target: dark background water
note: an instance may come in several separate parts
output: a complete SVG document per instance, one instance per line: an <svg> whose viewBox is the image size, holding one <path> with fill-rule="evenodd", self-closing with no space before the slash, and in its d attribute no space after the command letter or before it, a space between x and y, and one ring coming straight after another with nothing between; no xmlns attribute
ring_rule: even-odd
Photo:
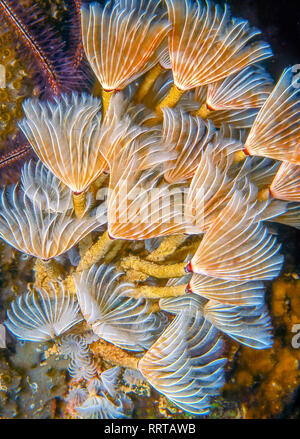
<svg viewBox="0 0 300 439"><path fill-rule="evenodd" d="M300 64L300 0L288 0L284 1L280 0L228 0L227 2L232 12L233 16L247 19L251 25L261 30L263 39L269 43L273 50L274 56L272 60L267 62L268 68L276 79L279 77L284 67L296 64ZM217 0L217 4L224 5L224 1Z"/></svg>

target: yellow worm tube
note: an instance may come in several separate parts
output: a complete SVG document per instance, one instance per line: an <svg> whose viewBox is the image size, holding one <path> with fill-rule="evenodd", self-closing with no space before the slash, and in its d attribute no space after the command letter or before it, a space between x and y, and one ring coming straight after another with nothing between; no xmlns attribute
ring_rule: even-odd
<svg viewBox="0 0 300 439"><path fill-rule="evenodd" d="M269 199L271 195L270 192L269 188L265 188L265 189L260 190L257 195L258 202L259 201L265 201Z"/></svg>
<svg viewBox="0 0 300 439"><path fill-rule="evenodd" d="M140 298L157 299L171 297L177 297L186 294L186 286L184 283L183 285L171 286L160 287L154 286L150 286L146 285L137 287L134 290L134 298Z"/></svg>
<svg viewBox="0 0 300 439"><path fill-rule="evenodd" d="M86 209L87 204L86 203L86 193L84 192L77 193L73 192L73 204L75 212L76 217L81 218L83 215Z"/></svg>
<svg viewBox="0 0 300 439"><path fill-rule="evenodd" d="M206 103L204 103L200 108L200 109L195 112L195 116L196 115L202 118L202 119L206 119L208 116L212 111L207 107Z"/></svg>
<svg viewBox="0 0 300 439"><path fill-rule="evenodd" d="M82 239L81 239L78 245L79 247L80 256L82 257L88 250L93 244L92 236L93 235L89 234Z"/></svg>
<svg viewBox="0 0 300 439"><path fill-rule="evenodd" d="M171 235L164 238L158 248L155 250L149 255L145 258L149 261L155 262L162 261L168 256L174 253L180 244L182 244L186 238L186 235L182 234L178 235Z"/></svg>
<svg viewBox="0 0 300 439"><path fill-rule="evenodd" d="M133 355L114 345L104 340L100 339L100 340L90 345L90 349L93 354L97 357L101 356L103 360L115 365L122 367L136 370L138 368L138 364L139 358L137 358Z"/></svg>
<svg viewBox="0 0 300 439"><path fill-rule="evenodd" d="M184 91L183 90L179 90L175 85L173 85L166 96L155 108L156 113L161 116L162 114L162 109L166 107L170 107L171 108L175 107L184 93Z"/></svg>
<svg viewBox="0 0 300 439"><path fill-rule="evenodd" d="M80 272L91 267L95 263L96 263L104 257L107 252L114 241L110 239L108 232L109 231L105 231L100 237L96 243L87 251L81 259L76 271Z"/></svg>
<svg viewBox="0 0 300 439"><path fill-rule="evenodd" d="M115 240L112 245L112 247L105 256L105 263L110 263L117 255L122 249L125 243L125 241L123 240Z"/></svg>
<svg viewBox="0 0 300 439"><path fill-rule="evenodd" d="M241 150L236 152L235 152L233 156L234 158L234 162L237 163L238 163L245 160L247 157L247 155Z"/></svg>
<svg viewBox="0 0 300 439"><path fill-rule="evenodd" d="M122 281L135 282L145 282L148 277L148 275L144 273L138 271L132 270L127 270L125 274L122 278ZM63 284L66 290L73 294L76 294L76 290L75 286L74 275L80 275L80 274L82 270L77 270L75 271L69 275L63 280ZM118 267L121 269L122 271L122 267Z"/></svg>
<svg viewBox="0 0 300 439"><path fill-rule="evenodd" d="M157 300L152 300L154 301L149 301L149 306L147 310L147 314L156 313L160 312L161 310L160 306L159 305L159 301Z"/></svg>
<svg viewBox="0 0 300 439"><path fill-rule="evenodd" d="M103 111L103 115L104 117L109 107L110 100L112 95L115 94L116 91L115 90L109 91L105 91L107 90L102 89L102 99Z"/></svg>
<svg viewBox="0 0 300 439"><path fill-rule="evenodd" d="M76 293L75 282L72 274L66 277L63 282L64 288L70 292L71 294L75 295Z"/></svg>
<svg viewBox="0 0 300 439"><path fill-rule="evenodd" d="M96 199L97 192L103 185L108 178L108 174L104 172L93 182L92 182L89 189L90 191L94 196Z"/></svg>
<svg viewBox="0 0 300 439"><path fill-rule="evenodd" d="M63 282L65 288L69 290L71 293L75 294L76 290L75 288L75 284L73 275L79 274L83 271L90 268L94 263L96 263L104 257L107 252L114 241L110 239L107 230L99 238L97 242L93 245L87 248L87 249L81 258L80 262L76 270L71 274L66 277Z"/></svg>
<svg viewBox="0 0 300 439"><path fill-rule="evenodd" d="M108 174L105 172L103 172L95 181L91 183L89 189L89 193L92 194L92 202L90 207L91 209L95 206L98 199L97 196L98 196L98 192L103 186L108 179ZM100 194L99 193L100 196L99 197L102 202L104 198L103 197L104 193Z"/></svg>
<svg viewBox="0 0 300 439"><path fill-rule="evenodd" d="M136 256L131 255L125 258L121 261L120 266L125 270L134 270L139 271L153 277L164 279L165 278L181 277L186 275L185 268L186 264L185 262L181 263L173 264L159 265L152 262L143 260Z"/></svg>
<svg viewBox="0 0 300 439"><path fill-rule="evenodd" d="M40 259L37 259L34 267L35 275L35 286L39 288L47 288L47 285L50 283L56 284L59 279L62 275L63 271L63 267L55 261L53 260L44 261Z"/></svg>
<svg viewBox="0 0 300 439"><path fill-rule="evenodd" d="M136 93L135 98L136 102L141 102L148 93L158 77L164 70L164 68L158 63L151 69L147 72L145 76Z"/></svg>
<svg viewBox="0 0 300 439"><path fill-rule="evenodd" d="M198 248L200 243L201 239L200 239L195 242L193 242L188 245L184 245L177 250L172 254L172 260L182 260L186 258L188 254L189 255L194 255Z"/></svg>
<svg viewBox="0 0 300 439"><path fill-rule="evenodd" d="M126 273L122 279L125 281L132 282L142 282L147 280L148 276L147 274L137 271L133 269L130 269L126 271Z"/></svg>

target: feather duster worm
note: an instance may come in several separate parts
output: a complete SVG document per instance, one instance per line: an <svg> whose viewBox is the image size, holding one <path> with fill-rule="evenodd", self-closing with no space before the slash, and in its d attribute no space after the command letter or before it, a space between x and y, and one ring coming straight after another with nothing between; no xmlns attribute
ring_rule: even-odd
<svg viewBox="0 0 300 439"><path fill-rule="evenodd" d="M25 163L21 173L21 184L25 195L30 198L33 202L37 202L43 210L48 209L54 212L58 212L62 213L65 211L73 208L72 195L71 190L60 181L55 175L50 172L46 166L40 161L35 164L31 161L26 163Z"/></svg>
<svg viewBox="0 0 300 439"><path fill-rule="evenodd" d="M274 179L269 189L272 196L275 198L288 201L296 202L300 202L300 165L295 165L292 163L287 162L283 162L278 170Z"/></svg>
<svg viewBox="0 0 300 439"><path fill-rule="evenodd" d="M14 300L11 305L11 310L6 311L8 319L5 322L6 327L16 336L22 340L38 342L45 342L64 333L76 324L83 320L79 312L79 308L78 304L70 294L69 292L64 289L63 285L59 283L59 289L50 286L50 293L43 289L34 291L30 291L19 297Z"/></svg>
<svg viewBox="0 0 300 439"><path fill-rule="evenodd" d="M67 403L68 407L68 409L72 412L74 411L75 407L79 406L84 403L88 396L88 393L86 389L78 387L71 389L65 399Z"/></svg>
<svg viewBox="0 0 300 439"><path fill-rule="evenodd" d="M79 276L75 278L77 296L81 311L87 323L91 325L94 332L100 337L120 347L130 350L140 351L150 346L153 342L153 337L162 331L162 321L159 315L155 315L148 312L148 304L144 299L137 300L126 296L130 295L134 288L133 284L119 281L122 273L115 271L113 266L108 266L104 264L99 267L93 265L89 271L85 271Z"/></svg>
<svg viewBox="0 0 300 439"><path fill-rule="evenodd" d="M174 297L160 299L159 304L160 308L165 311L172 314L178 314L185 313L188 315L192 315L196 312L200 312L203 316L203 308L208 301L202 297L198 296L194 294L189 293L179 297Z"/></svg>
<svg viewBox="0 0 300 439"><path fill-rule="evenodd" d="M261 68L252 66L249 66L242 70L221 80L208 85L207 92L206 102L197 113L201 117L202 111L226 110L256 108L260 108L268 97L271 91L272 85L272 80L269 74Z"/></svg>
<svg viewBox="0 0 300 439"><path fill-rule="evenodd" d="M291 162L295 164L300 164L300 126L299 121L300 93L294 78L293 68L287 68L284 71L277 84L259 112L255 120L245 143L245 152L251 155L255 155L272 158L278 160Z"/></svg>
<svg viewBox="0 0 300 439"><path fill-rule="evenodd" d="M235 192L228 204L223 208L204 236L195 254L188 265L187 270L195 273L202 274L226 280L241 281L263 280L272 279L278 276L283 262L283 258L278 252L280 246L276 243L276 239L272 236L259 220L257 208L253 204L249 206L245 195Z"/></svg>
<svg viewBox="0 0 300 439"><path fill-rule="evenodd" d="M88 356L86 356L81 358L77 357L71 359L70 365L68 367L68 371L70 375L74 381L79 381L83 379L86 380L90 380L96 376L96 367L94 361Z"/></svg>
<svg viewBox="0 0 300 439"><path fill-rule="evenodd" d="M239 19L230 19L229 12L226 6L223 14L218 6L213 7L211 2L206 3L198 2L193 6L190 1L172 0L166 0L170 20L172 24L172 29L169 36L169 47L170 57L174 79L174 85L181 90L187 90L201 85L205 85L222 79L240 70L250 64L266 59L272 55L269 45L263 42L248 43L261 32L250 28L247 22Z"/></svg>
<svg viewBox="0 0 300 439"><path fill-rule="evenodd" d="M235 188L236 180L230 177L229 169L233 159L234 152L239 150L240 144L237 142L218 139L213 144L209 144L201 154L201 158L190 185L187 197L186 204L185 214L187 218L195 227L198 231L198 233L202 233L206 231L232 195Z"/></svg>
<svg viewBox="0 0 300 439"><path fill-rule="evenodd" d="M226 361L222 356L223 343L215 327L205 320L199 311L191 309L190 313L181 312L139 362L138 366L140 371L155 389L166 396L175 404L184 410L196 414L207 414L211 404L211 397L218 394L220 388L224 382L224 374L223 367Z"/></svg>
<svg viewBox="0 0 300 439"><path fill-rule="evenodd" d="M212 107L208 108L207 104L207 100L208 86L202 86L196 88L193 93L192 96L193 101L197 107L193 110L194 114L204 119L210 120L216 127L221 129L230 125L234 129L239 130L243 130L247 129L251 127L257 115L259 110L256 108L223 109L215 110ZM231 138L230 134L229 136L224 136Z"/></svg>
<svg viewBox="0 0 300 439"><path fill-rule="evenodd" d="M67 356L72 359L78 358L81 360L87 357L89 348L88 346L80 336L73 334L69 334L62 336L58 342L59 351L63 356Z"/></svg>
<svg viewBox="0 0 300 439"><path fill-rule="evenodd" d="M188 286L188 290L208 300L214 300L224 304L240 306L251 306L262 305L264 298L264 284L259 281L248 282L230 281L225 280L198 274L194 273Z"/></svg>
<svg viewBox="0 0 300 439"><path fill-rule="evenodd" d="M161 308L166 311L177 314L184 311L188 313L190 309L197 309L208 321L222 332L226 333L230 337L247 346L258 349L263 349L271 347L272 343L271 326L271 321L264 304L263 297L258 306L238 306L221 303L216 300L211 300L207 301L201 297L191 294L175 298L161 299L159 303Z"/></svg>
<svg viewBox="0 0 300 439"><path fill-rule="evenodd" d="M117 388L118 390L118 385L120 380L121 368L119 367L114 367L109 369L108 369L101 373L100 378L100 389L105 392L109 394L112 398L116 396Z"/></svg>
<svg viewBox="0 0 300 439"><path fill-rule="evenodd" d="M201 152L212 139L215 132L212 123L203 121L198 117L192 116L180 110L165 108L163 111L163 143L170 145L174 145L174 149L178 154L177 158L171 164L172 168L164 173L165 180L169 183L181 183L193 177L201 157Z"/></svg>
<svg viewBox="0 0 300 439"><path fill-rule="evenodd" d="M218 128L222 128L222 124L227 124L231 125L234 129L248 130L252 126L256 116L258 112L258 109L241 109L237 110L223 110L211 111L205 118L211 120L214 125Z"/></svg>
<svg viewBox="0 0 300 439"><path fill-rule="evenodd" d="M3 240L20 251L39 258L45 260L56 257L67 251L81 240L89 233L99 227L98 219L93 215L89 217L85 216L83 219L75 218L73 209L66 210L62 213L53 211L49 206L53 206L49 198L44 198L41 204L38 191L31 200L22 190L18 191L17 186L15 186L2 190L0 201L0 235Z"/></svg>
<svg viewBox="0 0 300 439"><path fill-rule="evenodd" d="M288 203L287 207L286 212L278 216L271 221L273 221L287 225L293 227L300 229L300 204L298 203Z"/></svg>
<svg viewBox="0 0 300 439"><path fill-rule="evenodd" d="M64 95L55 99L53 103L49 101L44 103L34 100L27 100L23 105L26 118L20 123L20 127L36 153L49 170L75 193L84 192L92 182L102 173L106 163L101 152L101 102L96 98L85 94L79 95L74 93L70 96Z"/></svg>
<svg viewBox="0 0 300 439"><path fill-rule="evenodd" d="M241 178L245 177L259 189L262 190L271 185L278 170L280 166L280 162L275 161L267 158L257 157L247 157L242 163L242 165L236 175L236 178Z"/></svg>
<svg viewBox="0 0 300 439"><path fill-rule="evenodd" d="M64 95L51 102L42 103L35 100L27 100L23 105L26 118L19 125L40 159L54 175L72 190L75 210L77 216L82 217L86 209L87 204L85 192L88 188L107 167L107 163L103 155L105 147L105 140L110 127L102 120L101 107L101 101L86 94L79 95L74 93L70 96Z"/></svg>
<svg viewBox="0 0 300 439"><path fill-rule="evenodd" d="M242 307L223 304L213 300L211 300L204 306L203 310L204 316L221 331L225 333L232 338L236 340L240 343L252 348L259 349L264 349L272 347L271 320L264 306L254 307Z"/></svg>
<svg viewBox="0 0 300 439"><path fill-rule="evenodd" d="M108 397L102 394L103 395L93 395L89 396L84 403L75 409L80 418L89 419L119 419L126 418L132 410L132 402L126 395L120 394L118 396L115 403L111 402Z"/></svg>
<svg viewBox="0 0 300 439"><path fill-rule="evenodd" d="M94 72L104 91L110 92L116 90L122 90L131 82L135 80L156 65L165 49L163 41L171 28L164 14L159 17L159 9L162 1L147 1L117 0L107 2L103 10L100 4L94 3L89 8L82 8L82 26L83 44L87 58ZM105 112L108 106L104 104Z"/></svg>
<svg viewBox="0 0 300 439"><path fill-rule="evenodd" d="M171 234L184 232L188 224L184 217L184 194L180 187L172 188L165 184L158 184L159 176L163 174L162 164L175 156L171 152L165 151L157 137L149 134L141 136L128 144L120 150L115 148L115 153L110 162L110 179L107 203L108 232L111 237L121 239L147 239Z"/></svg>

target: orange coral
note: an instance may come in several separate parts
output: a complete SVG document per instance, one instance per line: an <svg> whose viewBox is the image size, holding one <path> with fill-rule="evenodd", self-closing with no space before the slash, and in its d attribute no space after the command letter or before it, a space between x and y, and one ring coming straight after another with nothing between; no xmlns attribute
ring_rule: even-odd
<svg viewBox="0 0 300 439"><path fill-rule="evenodd" d="M273 348L262 351L255 351L246 347L242 348L238 355L237 368L230 382L225 387L225 392L235 398L239 398L243 401L246 418L268 418L278 416L286 405L292 401L300 379L299 361L300 357L300 350L293 348L292 343L293 334L292 329L293 325L300 322L300 280L279 278L273 285L271 304L275 333L280 331L281 337L276 337Z"/></svg>

